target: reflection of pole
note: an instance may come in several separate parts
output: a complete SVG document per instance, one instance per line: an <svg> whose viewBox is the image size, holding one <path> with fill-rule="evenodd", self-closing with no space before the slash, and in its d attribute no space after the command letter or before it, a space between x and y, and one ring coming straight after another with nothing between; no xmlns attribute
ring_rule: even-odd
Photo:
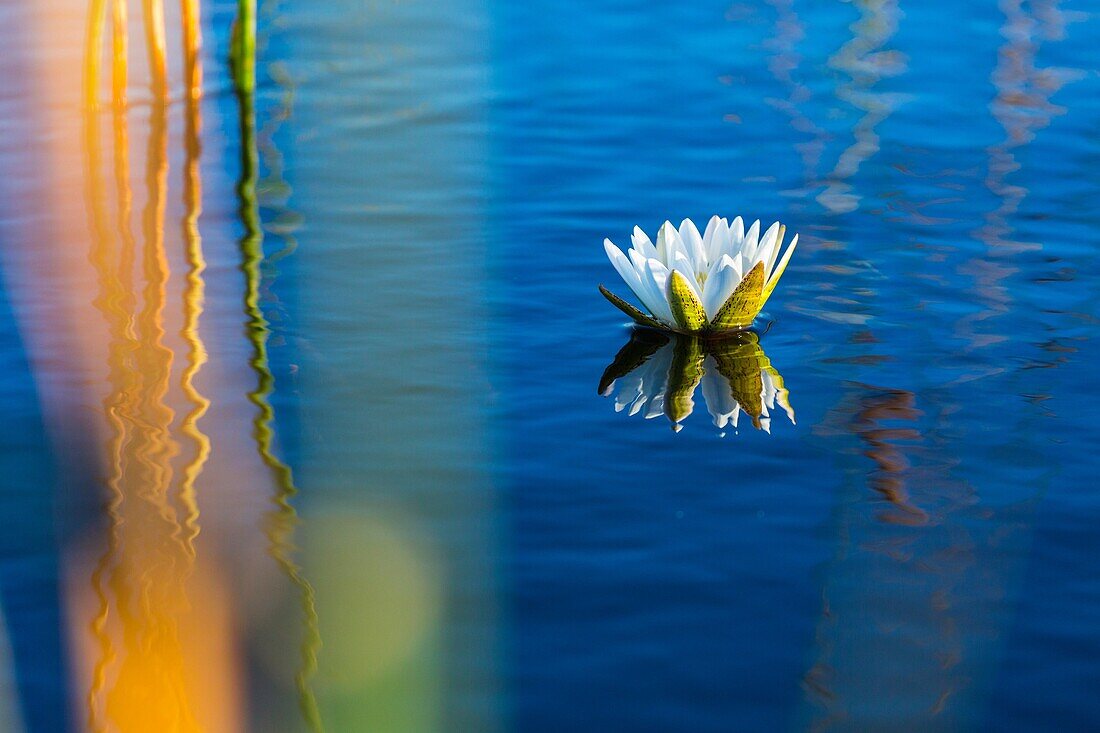
<svg viewBox="0 0 1100 733"><path fill-rule="evenodd" d="M861 164L879 150L879 139L874 129L892 113L897 103L893 94L873 92L874 86L884 77L904 70L904 58L898 54L879 50L891 39L897 30L898 12L896 0L860 0L856 3L861 15L853 26L854 36L829 61L829 67L847 73L851 80L837 87L836 96L865 113L852 129L853 143L840 154L834 167L825 177L825 188L816 199L832 213L847 213L857 209L859 197L851 192L852 185L846 182L856 174ZM887 59L893 63L884 64Z"/></svg>
<svg viewBox="0 0 1100 733"><path fill-rule="evenodd" d="M199 0L181 0L182 39L184 58L184 75L185 95L188 100L197 100L201 97L202 79L202 72L200 51L202 46ZM189 113L188 117L189 123L191 118ZM117 3L125 0L116 0Z"/></svg>
<svg viewBox="0 0 1100 733"><path fill-rule="evenodd" d="M84 84L83 95L85 110L94 111L97 106L97 102L101 64L100 63L105 23L106 0L92 0L90 5L85 43L84 74Z"/></svg>
<svg viewBox="0 0 1100 733"><path fill-rule="evenodd" d="M181 389L193 407L184 417L179 429L193 441L195 454L182 471L180 498L185 510L184 526L185 542L190 553L195 555L194 541L199 531L198 521L199 513L195 495L195 480L202 470L211 449L210 439L196 425L211 404L194 386L194 379L207 360L207 354L198 329L199 319L203 311L204 295L203 273L206 267L197 223L201 210L200 145L201 115L201 60L199 56L199 10L196 0L183 0L184 46L184 64L189 90L185 97L185 149L184 194L185 213L182 224L188 270L183 294L184 308L183 336L188 345L187 364L181 378Z"/></svg>
<svg viewBox="0 0 1100 733"><path fill-rule="evenodd" d="M297 523L297 515L291 501L298 492L291 468L274 454L274 411L269 398L274 389L274 378L269 365L267 342L270 330L260 306L260 266L263 261L262 234L256 191L259 169L255 130L254 92L255 86L255 0L241 0L231 46L231 60L240 118L241 171L237 186L239 213L245 232L239 243L242 257L241 269L246 280L244 300L247 336L254 350L250 363L257 376L257 387L247 395L257 409L253 422L253 434L260 457L270 470L276 482L277 490L265 529L269 540L269 552L299 592L305 632L301 648L301 666L295 677L301 712L312 731L323 730L317 703L309 681L317 669L316 655L320 645L314 591L291 556L291 536Z"/></svg>
<svg viewBox="0 0 1100 733"><path fill-rule="evenodd" d="M1042 245L1014 241L1011 220L1029 193L1027 187L1010 183L1010 175L1021 168L1014 151L1025 146L1063 110L1049 100L1064 85L1065 80L1036 64L1040 43L1035 37L1042 29L1039 20L1018 0L1002 0L1000 5L1005 18L1000 33L1006 40L998 52L998 61L990 79L997 93L990 107L994 118L1004 130L1004 140L987 149L989 160L985 185L998 201L998 206L984 216L984 225L973 233L986 247L986 252L969 260L960 271L973 277L983 309L958 320L956 330L974 350L1010 339L1009 333L983 332L979 330L981 324L1003 317L1012 310L1014 294L1004 282L1019 270L1014 257L1023 251L1039 249ZM1053 3L1047 13L1057 18L1058 5Z"/></svg>
<svg viewBox="0 0 1100 733"><path fill-rule="evenodd" d="M124 112L126 106L127 88L128 45L126 32L127 24L127 0L112 0L112 20L113 24L112 41L112 93L115 110Z"/></svg>
<svg viewBox="0 0 1100 733"><path fill-rule="evenodd" d="M805 29L795 9L792 0L767 0L776 12L774 31L769 39L765 41L765 46L775 52L768 60L768 66L774 78L788 90L788 99L775 99L769 103L789 117L791 129L812 139L794 145L795 149L800 152L804 168L804 178L807 182L816 177L816 169L826 142L827 132L802 111L802 105L813 97L813 91L794 77L801 60L798 51L798 44L806 37Z"/></svg>
<svg viewBox="0 0 1100 733"><path fill-rule="evenodd" d="M167 80L167 67L165 47L165 31L162 0L144 0L143 6L145 38L147 47L151 78L152 91L154 99L167 100L168 91Z"/></svg>

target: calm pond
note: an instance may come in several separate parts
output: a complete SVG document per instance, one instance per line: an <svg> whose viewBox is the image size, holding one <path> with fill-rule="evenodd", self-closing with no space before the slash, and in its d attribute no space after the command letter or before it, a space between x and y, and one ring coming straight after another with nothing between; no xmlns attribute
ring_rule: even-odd
<svg viewBox="0 0 1100 733"><path fill-rule="evenodd" d="M1084 0L767 2L260 0L254 50L232 0L38 0L0 5L0 508L0 732L183 731L1081 731L1100 728L1100 397L1100 234L1100 13ZM714 214L783 222L801 243L753 332L715 344L632 331L596 285L627 295L601 244L689 217L702 226Z"/></svg>

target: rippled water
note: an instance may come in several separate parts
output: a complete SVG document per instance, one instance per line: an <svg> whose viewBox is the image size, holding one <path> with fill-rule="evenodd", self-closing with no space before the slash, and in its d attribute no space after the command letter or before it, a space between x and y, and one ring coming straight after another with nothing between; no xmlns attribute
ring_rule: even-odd
<svg viewBox="0 0 1100 733"><path fill-rule="evenodd" d="M259 8L255 95L236 95L227 62L236 3L198 2L198 26L165 5L167 101L151 82L142 7L129 7L126 105L112 104L112 2L97 56L85 2L46 0L0 8L0 389L7 418L0 423L0 730L556 731L567 730L1088 730L1100 724L1100 581L1093 568L1098 546L1096 349L1100 68L1096 11L1084 2L803 2L655 4L636 2L263 2ZM754 333L717 346L631 333L595 286L624 290L599 243L718 213L785 222L801 245ZM201 29L202 53L185 54L192 28Z"/></svg>

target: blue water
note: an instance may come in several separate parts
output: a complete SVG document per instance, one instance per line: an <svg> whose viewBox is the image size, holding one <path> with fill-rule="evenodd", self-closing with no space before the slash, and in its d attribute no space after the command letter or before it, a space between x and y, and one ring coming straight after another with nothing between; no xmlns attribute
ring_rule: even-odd
<svg viewBox="0 0 1100 733"><path fill-rule="evenodd" d="M1100 605L1096 379L1100 170L1100 16L1085 2L806 2L657 4L636 2L283 3L261 7L256 119L264 245L259 305L267 322L275 453L295 474L293 555L316 598L316 670L306 676L327 731L1091 730L1100 725ZM0 599L8 641L0 678L26 731L81 729L83 700L68 587L106 511L94 501L95 441L57 442L59 405L89 424L102 422L102 400L75 396L98 378L51 352L52 292L90 309L33 264L52 212L25 200L0 207L0 388L5 408L0 499L13 528L0 543ZM293 579L278 579L261 528L270 484L248 439L253 411L235 182L240 174L238 108L224 63L233 3L206 3L202 156L206 307L199 329L212 356L199 384L215 405L201 423L215 446L196 487L211 558L221 558L238 632L244 729L309 730L296 699L297 640L309 637ZM796 419L773 407L765 429L713 425L700 388L678 431L665 416L630 415L596 387L631 332L595 285L628 293L602 252L603 237L627 247L631 230L715 214L784 222L801 244L756 328L762 353L784 381ZM0 152L5 188L81 190L75 167L55 182L35 166L35 145L62 133L19 121L35 105L28 85L5 81L0 120L15 136ZM79 52L21 44L10 68L32 67L37 54L80 62ZM77 226L54 245L81 270L89 236ZM180 172L179 122L169 123L170 176ZM135 137L148 126L139 88L130 123ZM255 484L228 480L234 465L254 466ZM9 38L29 14L10 11ZM169 249L175 279L186 269Z"/></svg>

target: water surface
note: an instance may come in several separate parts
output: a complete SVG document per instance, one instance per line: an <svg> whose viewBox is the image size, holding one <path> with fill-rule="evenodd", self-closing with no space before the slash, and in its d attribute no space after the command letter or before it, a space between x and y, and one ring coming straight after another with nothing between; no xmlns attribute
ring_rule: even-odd
<svg viewBox="0 0 1100 733"><path fill-rule="evenodd" d="M1096 580L1096 329L1100 102L1095 13L1083 2L704 2L676 8L637 2L261 3L254 94L236 94L227 62L235 3L199 2L196 24L165 6L166 85L155 86L139 8L130 8L125 103L110 88L115 41L108 22L96 57L83 2L56 0L3 10L0 106L0 391L3 401L0 502L9 519L0 542L0 730L521 730L1090 730L1100 719L1100 580ZM640 344L595 289L598 282L624 292L599 243L716 213L782 221L801 237L798 253L750 338L719 352ZM188 55L188 29L199 28L202 51Z"/></svg>

